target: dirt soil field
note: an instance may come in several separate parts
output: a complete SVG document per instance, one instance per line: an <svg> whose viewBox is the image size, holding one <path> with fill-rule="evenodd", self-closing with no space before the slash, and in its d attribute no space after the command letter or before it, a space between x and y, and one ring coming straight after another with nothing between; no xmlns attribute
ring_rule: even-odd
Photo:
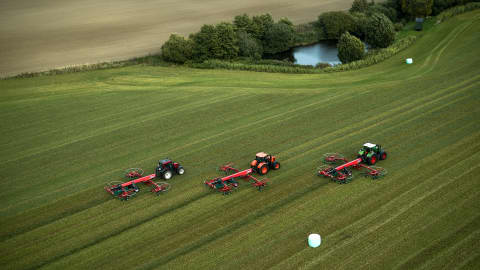
<svg viewBox="0 0 480 270"><path fill-rule="evenodd" d="M288 17L296 24L314 20L323 11L346 9L350 7L352 0L324 0L320 1L308 0L266 0L262 1L254 0L235 1L215 0L145 0L141 1L129 0L83 0L79 1L49 0L26 1L2 0L0 4L0 76L3 77L26 72L40 71L67 66L115 60L121 60L156 53L172 32L186 35L196 31L205 23L217 23L223 20L231 21L234 16L244 13L255 14L270 12L275 18Z"/></svg>

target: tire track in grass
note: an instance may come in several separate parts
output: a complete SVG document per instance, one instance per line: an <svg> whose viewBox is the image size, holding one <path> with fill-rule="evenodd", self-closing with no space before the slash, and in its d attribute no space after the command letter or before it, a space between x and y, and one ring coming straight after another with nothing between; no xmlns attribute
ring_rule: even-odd
<svg viewBox="0 0 480 270"><path fill-rule="evenodd" d="M96 122L103 121L110 118L112 122L116 122L118 119L122 119L124 115L137 112L145 112L145 107L149 107L153 105L158 104L158 99L149 103L141 104L138 105L126 110L122 108L121 112L118 112L107 114L99 108L100 109L95 108L96 117L84 120L79 122L69 123L71 125L63 125L62 128L70 130L79 125L85 125L92 122ZM43 132L39 132L33 135L34 136L29 136L28 140L31 140L37 137L45 136L49 134L54 134L58 132L58 130L47 129ZM189 99L195 96L195 94L181 96L167 97L169 101L176 101L181 102L182 100ZM17 125L9 131L23 130L32 124L31 123L21 122L24 124ZM17 146L13 144L21 145L23 141L16 140L12 140L6 144L2 144L2 149L8 146ZM83 115L81 114L92 112L92 109L82 110L71 113L73 115ZM35 121L35 124L41 126L41 124L47 122L47 123L51 121L49 117L48 117L43 120ZM98 102L98 107L100 107L100 105L106 103L103 99ZM111 110L118 111L116 108L108 107L107 110ZM34 112L39 115L40 113L38 110ZM69 119L69 116L65 116L66 119ZM44 115L48 112L43 112ZM115 118L113 117L118 116Z"/></svg>
<svg viewBox="0 0 480 270"><path fill-rule="evenodd" d="M429 262L428 266L432 269L447 265L447 269L451 269L457 266L461 266L467 262L469 257L473 257L479 252L475 249L480 242L480 230L478 229L472 233L462 240L449 248L448 248L446 252L442 252L438 257L442 260L448 260L448 262L441 262L435 261ZM459 258L458 257L451 260L450 258L455 257L453 256L459 253L461 253L463 256Z"/></svg>
<svg viewBox="0 0 480 270"><path fill-rule="evenodd" d="M289 113L291 112L286 112ZM218 135L213 135L216 136ZM261 119L260 121L262 121ZM475 79L475 78L474 77L474 79Z"/></svg>
<svg viewBox="0 0 480 270"><path fill-rule="evenodd" d="M379 267L385 262L377 258L387 258L396 252L392 247L401 248L404 243L404 236L408 234L410 239L416 235L424 233L424 231L447 218L469 204L469 199L474 199L478 194L471 194L467 197L457 197L448 203L444 200L434 201L441 196L447 195L452 197L457 194L457 183L453 182L427 197L416 206L420 208L426 204L431 203L430 207L422 211L422 217L419 221L418 219L410 223L409 214L405 213L404 216L400 216L388 226L380 231L376 231L375 234L384 236L361 251L343 261L338 265L343 267L355 262L367 259L370 263L360 268ZM376 261L368 260L370 254L375 254ZM369 237L357 242L367 242L371 234L364 237ZM413 209L408 213L418 213L417 209ZM475 170L470 172L469 176L480 170ZM429 223L420 226L426 219ZM356 245L352 244L349 248L353 249ZM455 208L450 207L446 209L449 205L455 205ZM417 193L424 192L417 189ZM388 230L390 228L394 227L394 230ZM387 229L389 235L386 234Z"/></svg>
<svg viewBox="0 0 480 270"><path fill-rule="evenodd" d="M217 238L229 233L233 230L235 230L252 220L255 220L257 217L266 215L276 209L280 208L284 205L301 198L304 194L312 192L322 186L321 184L313 189L305 189L301 192L297 192L295 196L291 196L286 200L282 200L280 206L277 204L271 206L267 209L262 209L254 213L254 216L248 216L245 218L209 235L206 239L198 241L194 246L200 246L206 242L210 242ZM111 238L119 235L153 220L161 216L181 208L181 207L175 207L175 208L164 211L140 222L130 226L118 232L110 234L91 243L87 244L49 260L46 262L28 269L34 269L47 266L76 253L105 241ZM188 204L189 205L202 199L212 194L210 192L206 192L199 195L192 199L187 203L182 204L182 207ZM176 251L178 253L189 252L196 248L187 248L187 250L183 249ZM166 258L171 258L171 256L167 256Z"/></svg>
<svg viewBox="0 0 480 270"><path fill-rule="evenodd" d="M416 198L408 203L407 205L402 207L388 218L381 221L381 222L369 227L361 233L358 234L350 238L342 243L332 247L326 252L317 257L316 259L308 263L300 269L310 269L315 267L319 262L323 260L328 256L340 248L344 248L345 246L350 244L362 237L373 232L403 214L412 207L416 205L425 198L435 193L439 190L457 180L467 174L480 167L480 165L477 165L458 175L447 180L446 181L425 193L421 196ZM397 203L397 201L403 199L401 198L418 187L414 187L407 192L402 194L381 207L380 209L385 209L382 211L389 211L388 206ZM342 229L344 230L355 225L355 224L360 222L364 219L368 219L375 220L378 213L374 216L373 213L364 218ZM438 178L439 175L442 175L451 171L450 169L445 169L428 178L431 179ZM474 158L470 157L468 159L478 160L478 156L474 155ZM428 181L423 181L422 184L423 186ZM326 238L331 236L327 235Z"/></svg>
<svg viewBox="0 0 480 270"><path fill-rule="evenodd" d="M245 130L249 127L253 125L259 126L258 125L263 122L271 122L271 120L277 118L281 118L279 121L285 120L281 117L285 115L291 114L306 108L310 108L313 106L328 102L333 99L344 96L349 94L347 93L343 93L335 96L324 99L310 103L304 106L300 106L288 111L282 113L278 113L274 115L269 117L265 117L261 119L256 121L252 121L248 124L224 131L220 133L216 133L213 135L206 137L200 139L191 143L185 144L179 147L174 148L169 151L171 153L182 150L199 143L210 140L214 139L220 136L225 136L226 134L235 133L238 131ZM21 203L25 203L43 197L40 193L39 195L31 197L20 202L16 201L18 202L13 206L17 206ZM64 186L66 187L55 190L54 193L59 193L64 192L66 188L71 188L71 186ZM83 181L80 180L75 183L79 184L79 185L91 180L87 178ZM215 140L215 142L209 146L223 142L220 140ZM150 158L141 160L137 163L142 163L147 160L152 159ZM180 158L183 155L179 155ZM110 171L106 173L111 173Z"/></svg>
<svg viewBox="0 0 480 270"><path fill-rule="evenodd" d="M443 107L448 106L449 104L454 102L455 101L450 101L452 102L443 105ZM414 121L413 120L418 118L422 115L420 115L416 117L415 118L410 120L410 121ZM321 137L320 140L323 140L324 137L328 135L327 133L326 135ZM220 143L222 141L216 141L214 144ZM212 145L208 145L204 146L205 149L205 147L209 147ZM199 150L200 149L196 149L195 151L194 149L194 152ZM341 131L338 133L342 133L345 131ZM351 129L356 130L355 126L354 128ZM293 116L290 117L296 117L297 115ZM239 134L241 133L237 134L238 136L242 134ZM57 191L60 192L61 192L61 190ZM282 119L282 121L284 120L286 119ZM190 154L192 153L188 153L186 154ZM423 100L419 101L422 102L422 101ZM432 100L431 102L433 102ZM375 121L374 119L373 121ZM273 123L272 121L271 123ZM392 128L391 126L390 128ZM324 146L323 144L322 146Z"/></svg>
<svg viewBox="0 0 480 270"><path fill-rule="evenodd" d="M140 266L141 269L154 269L159 266L164 265L176 259L202 247L236 231L247 224L251 223L253 221L273 213L281 210L285 206L294 202L306 195L315 191L328 184L329 183L305 188L300 191L290 195L285 199L256 211L244 218L218 230L190 245L175 251L171 254L161 258Z"/></svg>
<svg viewBox="0 0 480 270"><path fill-rule="evenodd" d="M329 184L327 183L323 184L325 185ZM217 238L216 240L218 240ZM185 255L184 253L183 255ZM308 164L307 165L308 167ZM272 212L271 211L271 213L272 213ZM223 236L222 235L222 237L223 237Z"/></svg>
<svg viewBox="0 0 480 270"><path fill-rule="evenodd" d="M444 44L449 42L453 37L454 36L456 37L455 33L456 33L458 29L462 27L464 25L469 23L467 22L468 23L461 24L452 29L448 35L443 36L443 37L429 53L427 58L421 66L422 69L426 67L430 64L430 61L431 59L441 47L445 47ZM416 76L414 77L418 77L420 76Z"/></svg>
<svg viewBox="0 0 480 270"><path fill-rule="evenodd" d="M464 261L459 264L457 269L467 269L465 270L477 269L480 264L480 253L477 252L476 254L473 254L473 256L467 257Z"/></svg>
<svg viewBox="0 0 480 270"><path fill-rule="evenodd" d="M480 240L480 230L478 229L480 225L480 217L478 214L474 219L453 232L436 241L427 248L423 249L415 256L399 267L403 269L439 269L434 266L438 257L443 258L446 252L453 248L458 249L460 245L468 241L476 238L477 247ZM463 239L455 243L458 238L462 238ZM444 269L452 269L448 267ZM476 248L473 244L472 247Z"/></svg>
<svg viewBox="0 0 480 270"><path fill-rule="evenodd" d="M71 250L59 255L44 261L36 265L26 268L29 269L36 269L44 267L80 251L96 245L108 239L119 235L123 233L131 230L138 226L149 222L161 216L190 205L203 198L209 195L209 193L203 193L184 201L174 207L166 209L147 218L126 227L117 231L110 232L103 237L99 238L94 241L90 242L79 247L74 248Z"/></svg>
<svg viewBox="0 0 480 270"><path fill-rule="evenodd" d="M470 221L456 230L456 231L444 236L444 237L435 241L429 246L423 249L409 257L402 263L394 268L411 269L417 269L421 268L425 269L434 269L431 262L437 257L441 257L453 249L457 249L459 246L475 237L479 238L480 234L480 215L477 215ZM456 240L461 239L460 242Z"/></svg>
<svg viewBox="0 0 480 270"><path fill-rule="evenodd" d="M39 198L41 198L44 196L41 194L37 194L39 195L32 196L22 201L16 201L16 204L8 206L6 207L12 207L17 206L21 203L25 204L26 203L33 201ZM62 188L59 188L52 192L55 193L60 193L65 192L65 190L73 188L70 186L72 185L66 185ZM95 176L98 178L112 173L119 170L115 168L115 170L103 172L98 175ZM88 177L83 180L76 181L76 184L80 185L87 182L92 178ZM191 153L185 153L178 155L178 157L186 156L190 154ZM148 159L141 160L137 163L142 163L147 160L149 160L152 158L146 158ZM215 144L222 142L221 140L216 140L212 145ZM220 135L217 134L219 133L214 133L216 134L212 136L214 138ZM251 123L246 125L255 125L255 123ZM169 153L174 153L174 151L170 150ZM231 130L228 132L235 132L235 130ZM272 118L277 117L276 113ZM199 140L202 141L206 138L203 138ZM186 147L185 145L182 147Z"/></svg>
<svg viewBox="0 0 480 270"><path fill-rule="evenodd" d="M434 94L418 101L417 103L423 104L419 106L415 103L402 106L398 107L394 110L380 114L371 118L368 118L357 123L360 123L351 127L347 127L334 132L328 137L337 137L327 143L319 143L325 139L325 135L289 150L286 152L298 151L302 151L302 156L318 150L334 143L342 140L346 137L352 137L370 130L374 127L380 126L383 124L388 123L396 119L402 119L406 115L410 114L434 103L451 97L467 90L476 84L472 84L448 94L433 99ZM441 109L461 100L467 99L469 97L459 97L429 111L433 112ZM423 114L420 114L409 120L410 121L420 118ZM451 88L448 88L441 93L446 92ZM304 150L297 150L295 149L308 148ZM410 105L414 108L408 109L407 108ZM288 161L292 158L284 160L284 162ZM388 126L390 130L393 126ZM388 117L389 115L393 115L393 117ZM314 147L310 146L312 145L317 145ZM378 120L384 118L384 120ZM347 134L349 135L342 135Z"/></svg>
<svg viewBox="0 0 480 270"><path fill-rule="evenodd" d="M447 169L453 166L454 162L464 155L465 153L454 151L460 149L468 149L464 146L477 142L477 138L480 133L477 133L477 136L472 136L463 139L455 143L442 148L436 151L437 154L433 154L428 156L421 161L412 163L412 165L405 167L405 171L417 170L427 164L431 163ZM347 230L357 225L355 224L366 223L365 219L372 220L377 220L378 213L372 216L374 213L370 212L368 215L344 227L340 230L336 230L329 234L324 236L325 240L329 238L331 242L336 237L343 234ZM273 267L279 269L283 269L286 265L290 266L295 262L303 262L304 260L298 258L305 258L304 254L309 250L305 248L287 258L277 266ZM417 186L410 187L410 182L402 182L402 185L409 189L396 196L403 196L415 190ZM456 153L454 154L444 154L446 157L440 165L437 161L438 153ZM402 179L404 175L410 175L406 172L402 174L393 177ZM385 209L387 205L393 204L390 199L386 203L386 205L382 205L382 209ZM436 138L436 140L440 140L440 138Z"/></svg>
<svg viewBox="0 0 480 270"><path fill-rule="evenodd" d="M71 138L66 142L61 143L57 143L53 145L48 145L44 147L40 147L27 152L22 155L19 155L14 158L6 160L3 163L5 164L19 160L33 155L37 155L43 152L63 147L66 145L74 143L88 139L124 128L129 125L136 124L140 121L130 119L121 123L117 123L107 127L97 130L91 134L86 135L78 136ZM228 95L209 100L208 102L203 101L194 102L194 104L189 104L182 106L177 107L176 110L171 110L167 112L158 112L150 114L142 119L141 123L142 122L155 119L160 115L162 115L162 117L183 111L190 110L201 107L216 103L222 101L238 98L242 96L246 96L248 94L244 94L232 95L230 94Z"/></svg>
<svg viewBox="0 0 480 270"><path fill-rule="evenodd" d="M429 66L429 69L428 69L423 73L416 76L414 77L419 77L425 74L430 72L434 69L441 57L443 53L456 39L459 35L464 33L469 27L475 26L475 20L468 21L468 22L461 25L460 25L453 30L452 31L447 37L444 41L447 41L446 44L442 45L441 49L438 52L435 57L433 64ZM437 47L441 45L439 43L436 47L437 50Z"/></svg>
<svg viewBox="0 0 480 270"><path fill-rule="evenodd" d="M286 257L288 258L284 258L289 261L284 261L280 264L282 265L275 268L279 269L283 269L287 267L287 265L291 268L293 264L289 263L293 260L294 262L294 258L290 258ZM304 229L308 231L311 226L313 226L310 224L309 226L308 223ZM365 195L361 195L364 197L368 197L371 195L367 194ZM299 254L297 254L296 253L295 258L301 257ZM379 191L373 191L369 192L374 194ZM362 208L369 208L369 206L362 206ZM339 209L338 211L343 213L343 209ZM396 178L401 177L399 176L393 176ZM437 140L439 140L439 138L434 138ZM305 250L301 253L304 254ZM376 204L376 202L373 203ZM298 229L301 230L303 229ZM360 200L359 202L361 202Z"/></svg>

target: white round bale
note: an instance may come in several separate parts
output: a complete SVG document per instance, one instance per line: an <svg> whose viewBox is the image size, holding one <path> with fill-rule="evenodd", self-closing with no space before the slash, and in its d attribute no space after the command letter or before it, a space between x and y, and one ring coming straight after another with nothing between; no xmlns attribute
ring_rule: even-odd
<svg viewBox="0 0 480 270"><path fill-rule="evenodd" d="M310 247L315 248L319 246L320 246L321 242L321 236L318 234L310 234L308 237L308 243Z"/></svg>

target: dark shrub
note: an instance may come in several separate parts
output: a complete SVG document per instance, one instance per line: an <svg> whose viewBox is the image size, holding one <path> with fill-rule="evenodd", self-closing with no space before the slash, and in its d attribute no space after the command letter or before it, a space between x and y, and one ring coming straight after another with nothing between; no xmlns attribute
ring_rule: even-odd
<svg viewBox="0 0 480 270"><path fill-rule="evenodd" d="M354 0L350 9L348 10L351 12L366 12L368 9L369 5L367 1L368 0Z"/></svg>
<svg viewBox="0 0 480 270"><path fill-rule="evenodd" d="M280 21L275 23L266 31L263 44L264 52L266 53L273 54L281 52L286 51L294 44L295 36L295 32L292 24L284 21Z"/></svg>
<svg viewBox="0 0 480 270"><path fill-rule="evenodd" d="M323 36L327 39L339 39L342 34L347 31L351 31L351 32L355 31L355 22L353 17L349 13L338 11L328 12L321 14L315 24L315 25L319 32L323 32L322 38Z"/></svg>
<svg viewBox="0 0 480 270"><path fill-rule="evenodd" d="M238 31L237 34L237 45L239 49L239 56L247 57L255 59L260 59L263 53L262 45L260 44L258 40L252 37L251 35L244 31Z"/></svg>
<svg viewBox="0 0 480 270"><path fill-rule="evenodd" d="M345 64L351 62L362 59L364 55L365 47L361 40L347 32L341 35L341 37L337 45L338 51L338 56L341 62Z"/></svg>
<svg viewBox="0 0 480 270"><path fill-rule="evenodd" d="M354 19L355 25L354 30L350 32L352 34L361 39L365 39L366 33L366 28L368 24L369 20L369 18L366 13L362 13L354 12L356 13L351 13Z"/></svg>
<svg viewBox="0 0 480 270"><path fill-rule="evenodd" d="M187 40L183 37L173 34L172 34L167 42L164 43L161 48L161 53L162 57L165 61L177 63L184 63L187 61L192 59L193 46L193 42L191 40Z"/></svg>
<svg viewBox="0 0 480 270"><path fill-rule="evenodd" d="M394 40L395 36L395 32L393 24L385 15L381 14L373 14L369 20L366 29L366 42L374 48L385 48L392 44Z"/></svg>
<svg viewBox="0 0 480 270"><path fill-rule="evenodd" d="M193 52L193 58L197 61L202 61L213 58L220 59L232 59L238 56L237 37L232 24L228 23L221 23L215 26L211 25L204 25L198 33L191 35L191 39L194 41Z"/></svg>

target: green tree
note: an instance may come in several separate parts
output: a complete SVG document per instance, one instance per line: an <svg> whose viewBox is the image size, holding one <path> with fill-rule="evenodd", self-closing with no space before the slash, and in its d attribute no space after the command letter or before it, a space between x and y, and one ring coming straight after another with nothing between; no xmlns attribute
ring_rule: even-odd
<svg viewBox="0 0 480 270"><path fill-rule="evenodd" d="M341 62L345 64L354 61L362 59L364 56L365 47L361 40L354 36L349 34L348 32L345 32L340 38L337 45L338 51L338 56Z"/></svg>
<svg viewBox="0 0 480 270"><path fill-rule="evenodd" d="M269 29L273 26L274 22L274 21L271 15L267 13L268 14L264 14L252 17L253 27L253 34L252 32L253 37L257 38L258 40L263 41L266 33L268 29Z"/></svg>
<svg viewBox="0 0 480 270"><path fill-rule="evenodd" d="M359 38L363 40L365 39L366 33L366 28L368 24L369 20L369 16L365 13L353 12L355 13L351 13L351 14L354 19L354 26L355 24L354 30L350 32L350 33Z"/></svg>
<svg viewBox="0 0 480 270"><path fill-rule="evenodd" d="M232 59L237 57L238 55L237 37L234 28L233 24L224 22L219 24L215 27L216 37L218 41L217 45L214 50L214 58L221 59Z"/></svg>
<svg viewBox="0 0 480 270"><path fill-rule="evenodd" d="M385 48L392 44L394 40L395 36L395 32L393 24L385 15L381 14L375 13L370 18L366 28L366 42L374 48Z"/></svg>
<svg viewBox="0 0 480 270"><path fill-rule="evenodd" d="M433 0L401 0L401 7L403 12L413 17L424 17L430 15L432 12Z"/></svg>
<svg viewBox="0 0 480 270"><path fill-rule="evenodd" d="M201 62L210 58L213 58L215 48L219 46L217 36L214 25L203 25L200 30L200 31L190 36L190 39L194 41L193 50L193 58L196 60Z"/></svg>
<svg viewBox="0 0 480 270"><path fill-rule="evenodd" d="M342 34L347 31L351 32L355 31L355 23L354 19L351 14L345 12L339 11L335 11L333 12L327 12L320 15L315 23L315 26L320 34L320 37L324 37L328 39L339 39Z"/></svg>
<svg viewBox="0 0 480 270"><path fill-rule="evenodd" d="M169 37L169 40L162 45L161 49L161 53L162 57L165 61L177 63L184 63L188 60L192 60L193 46L193 42L190 40L186 40L184 37L173 34Z"/></svg>
<svg viewBox="0 0 480 270"><path fill-rule="evenodd" d="M370 17L373 13L381 13L388 17L392 22L396 22L397 20L397 13L395 9L391 7L389 7L382 3L383 4L377 4L371 5L368 9L367 13Z"/></svg>
<svg viewBox="0 0 480 270"><path fill-rule="evenodd" d="M193 58L198 61L203 61L207 59L232 59L238 56L237 38L234 29L233 24L227 23L221 23L215 26L211 25L204 25L199 32L192 35L191 38L194 42L193 49Z"/></svg>
<svg viewBox="0 0 480 270"><path fill-rule="evenodd" d="M237 45L239 49L239 53L238 54L239 56L248 57L255 59L260 59L263 53L263 49L262 46L259 41L246 32L244 31L237 31Z"/></svg>
<svg viewBox="0 0 480 270"><path fill-rule="evenodd" d="M236 31L243 31L247 33L248 34L255 35L256 33L253 20L246 14L241 15L235 16L233 23L236 29Z"/></svg>
<svg viewBox="0 0 480 270"><path fill-rule="evenodd" d="M368 9L369 5L367 1L368 0L354 0L350 9L348 10L353 13L354 12L366 12Z"/></svg>
<svg viewBox="0 0 480 270"><path fill-rule="evenodd" d="M275 23L266 31L265 36L263 42L264 52L268 53L273 54L285 51L289 49L294 44L295 36L295 32L293 24L284 21L280 21Z"/></svg>

